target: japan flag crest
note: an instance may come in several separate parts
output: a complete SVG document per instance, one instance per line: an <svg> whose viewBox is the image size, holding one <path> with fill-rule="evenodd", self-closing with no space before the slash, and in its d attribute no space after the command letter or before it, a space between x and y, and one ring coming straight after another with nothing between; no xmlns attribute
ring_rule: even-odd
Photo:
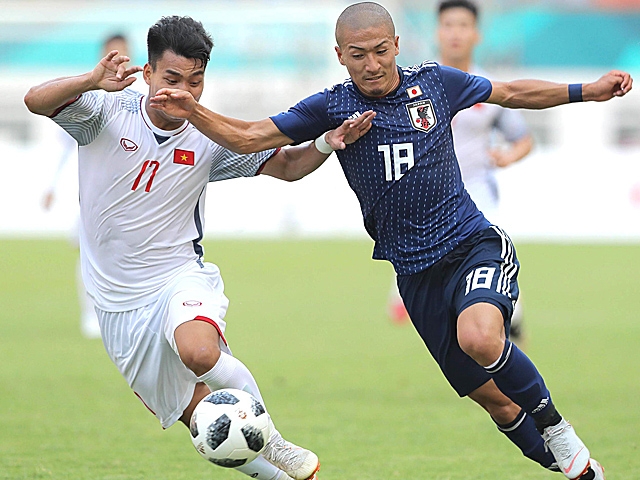
<svg viewBox="0 0 640 480"><path fill-rule="evenodd" d="M426 132L430 131L437 123L437 119L431 99L427 99L416 102L410 103L406 105L411 122L412 125L415 129Z"/></svg>

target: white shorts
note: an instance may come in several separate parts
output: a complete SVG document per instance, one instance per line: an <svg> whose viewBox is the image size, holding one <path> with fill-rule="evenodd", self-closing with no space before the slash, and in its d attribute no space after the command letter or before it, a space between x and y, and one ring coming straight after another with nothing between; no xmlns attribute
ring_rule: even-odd
<svg viewBox="0 0 640 480"><path fill-rule="evenodd" d="M228 300L224 294L224 285L217 266L206 262L202 268L194 261L194 268L181 274L168 283L155 303L134 310L123 312L106 312L97 310L104 345L108 354L135 393L159 420L163 428L168 428L180 418L193 397L194 389L198 380L195 374L183 364L178 354L174 333L178 326L188 321L199 319L213 324L220 332L220 350L231 354L223 334L227 324L223 321L228 305Z"/></svg>

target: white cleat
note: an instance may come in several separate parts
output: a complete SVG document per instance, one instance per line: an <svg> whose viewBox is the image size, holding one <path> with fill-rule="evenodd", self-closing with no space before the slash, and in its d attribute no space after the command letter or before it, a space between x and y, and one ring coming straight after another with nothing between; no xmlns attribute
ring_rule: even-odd
<svg viewBox="0 0 640 480"><path fill-rule="evenodd" d="M594 473L593 480L606 480L605 478L604 469L595 459L591 458L590 460L590 464L585 473L582 473L584 477L588 478L586 474L591 470Z"/></svg>
<svg viewBox="0 0 640 480"><path fill-rule="evenodd" d="M317 480L316 474L320 468L320 464L317 455L310 451L285 440L277 431L272 437L262 453L263 457L295 480Z"/></svg>
<svg viewBox="0 0 640 480"><path fill-rule="evenodd" d="M288 476L285 472L280 471L276 477L272 480L293 480L292 477Z"/></svg>
<svg viewBox="0 0 640 480"><path fill-rule="evenodd" d="M542 436L546 444L554 456L561 472L568 478L572 480L579 479L582 475L589 468L590 454L588 449L576 434L570 423L563 419L559 424L545 428Z"/></svg>

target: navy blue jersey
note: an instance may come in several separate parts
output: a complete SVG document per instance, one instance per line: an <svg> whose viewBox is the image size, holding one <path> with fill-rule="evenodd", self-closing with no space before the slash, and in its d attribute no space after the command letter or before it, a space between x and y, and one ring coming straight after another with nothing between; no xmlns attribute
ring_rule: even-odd
<svg viewBox="0 0 640 480"><path fill-rule="evenodd" d="M349 184L358 197L366 229L375 242L373 258L390 260L399 275L418 273L431 266L467 238L490 225L464 189L454 149L450 121L457 112L487 99L492 91L489 80L431 62L426 62L418 66L398 69L402 81L397 89L383 98L370 98L363 95L350 79L329 89L309 97L287 111L271 118L280 131L296 142L311 140L328 130L338 127L345 120L368 110L377 112L372 127L367 134L344 150L336 152Z"/></svg>

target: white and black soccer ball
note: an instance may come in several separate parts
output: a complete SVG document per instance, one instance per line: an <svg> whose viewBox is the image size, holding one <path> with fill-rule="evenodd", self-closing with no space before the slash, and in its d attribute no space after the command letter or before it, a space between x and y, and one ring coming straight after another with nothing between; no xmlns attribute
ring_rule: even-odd
<svg viewBox="0 0 640 480"><path fill-rule="evenodd" d="M247 392L235 389L223 389L212 392L199 402L195 409L190 422L190 430L193 444L202 457L219 466L230 468L236 468L252 461L261 453L269 440L273 427L270 417L261 402Z"/></svg>

